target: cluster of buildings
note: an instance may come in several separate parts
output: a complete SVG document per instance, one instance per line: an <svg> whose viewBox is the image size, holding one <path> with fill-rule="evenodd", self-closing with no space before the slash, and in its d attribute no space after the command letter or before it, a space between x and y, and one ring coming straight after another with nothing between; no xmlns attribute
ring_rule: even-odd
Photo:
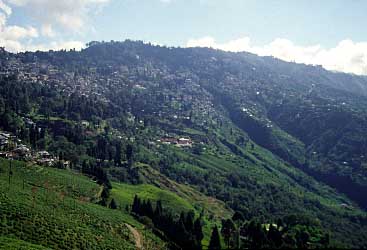
<svg viewBox="0 0 367 250"><path fill-rule="evenodd" d="M17 139L17 137L8 133L0 131L0 157L8 159L16 160L20 160L32 162L39 165L48 166L54 166L58 163L63 165L62 167L66 168L70 166L70 161L61 161L58 157L54 157L53 155L46 151L37 151L33 150L28 146L21 143L21 140Z"/></svg>
<svg viewBox="0 0 367 250"><path fill-rule="evenodd" d="M169 138L162 138L158 140L157 141L163 144L168 145L174 145L178 147L192 147L193 143L193 141L191 139L187 138L182 138L176 139L178 138L173 138L167 137Z"/></svg>
<svg viewBox="0 0 367 250"><path fill-rule="evenodd" d="M102 71L97 65L89 68L87 72L80 73L49 62L34 55L25 61L22 55L14 55L8 54L4 51L0 51L0 55L5 59L0 62L0 76L8 76L12 75L17 77L19 81L36 83L62 89L63 92L68 94L75 93L86 96L93 96L104 102L110 102L104 95L112 90L130 90L140 92L144 94L145 90L151 88L159 89L159 84L170 85L175 85L175 87L180 89L179 94L171 91L160 93L167 107L160 107L159 116L165 118L170 119L174 116L186 123L190 118L190 112L179 107L174 114L172 113L170 103L191 104L191 110L201 117L194 120L200 125L204 126L212 115L215 113L210 100L205 93L200 93L201 99L197 101L194 94L201 90L198 76L189 71L183 69L173 72L167 67L163 65L158 66L151 62L141 60L141 63L132 67L111 62L106 62ZM136 55L137 61L140 61L140 56ZM50 57L54 53L51 50Z"/></svg>

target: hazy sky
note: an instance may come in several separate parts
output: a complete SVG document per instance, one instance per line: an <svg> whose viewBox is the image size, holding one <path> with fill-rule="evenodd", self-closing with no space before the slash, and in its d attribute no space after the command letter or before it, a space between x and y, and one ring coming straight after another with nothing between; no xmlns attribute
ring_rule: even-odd
<svg viewBox="0 0 367 250"><path fill-rule="evenodd" d="M248 51L262 55L271 55L285 60L315 64L320 64L329 69L367 75L367 33L364 28L367 24L367 0L361 0L0 0L0 45L11 51L81 48L90 40L115 40L134 39L175 46L207 46L232 51Z"/></svg>

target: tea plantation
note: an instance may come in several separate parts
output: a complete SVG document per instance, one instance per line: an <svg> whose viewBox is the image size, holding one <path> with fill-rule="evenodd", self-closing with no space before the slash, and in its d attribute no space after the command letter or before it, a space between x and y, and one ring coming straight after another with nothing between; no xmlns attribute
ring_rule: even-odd
<svg viewBox="0 0 367 250"><path fill-rule="evenodd" d="M33 166L20 162L13 162L10 169L10 162L0 159L0 248L5 249L129 249L135 249L135 243L132 235L125 223L134 224L137 228L142 226L121 210L113 210L94 204L93 201L97 199L101 187L85 176L69 171Z"/></svg>

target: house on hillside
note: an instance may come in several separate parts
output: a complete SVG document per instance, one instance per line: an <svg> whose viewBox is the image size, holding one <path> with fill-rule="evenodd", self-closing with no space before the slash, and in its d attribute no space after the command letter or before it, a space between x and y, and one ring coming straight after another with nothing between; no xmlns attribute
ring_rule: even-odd
<svg viewBox="0 0 367 250"><path fill-rule="evenodd" d="M37 152L37 163L41 165L49 166L53 166L56 162L56 160L49 152L45 151L41 151Z"/></svg>
<svg viewBox="0 0 367 250"><path fill-rule="evenodd" d="M193 143L191 139L187 138L178 138L180 139L172 138L162 138L159 140L156 141L166 145L176 145L178 147L191 147Z"/></svg>
<svg viewBox="0 0 367 250"><path fill-rule="evenodd" d="M5 150L7 148L9 141L9 137L7 137L3 135L2 134L1 132L0 137L0 150Z"/></svg>
<svg viewBox="0 0 367 250"><path fill-rule="evenodd" d="M191 139L185 138L180 138L179 140L178 138L177 146L180 147L192 147L193 142L192 141Z"/></svg>
<svg viewBox="0 0 367 250"><path fill-rule="evenodd" d="M162 138L159 140L157 141L160 142L163 144L168 145L172 145L170 144L176 145L178 143L177 139L173 138Z"/></svg>
<svg viewBox="0 0 367 250"><path fill-rule="evenodd" d="M36 153L38 154L37 155L39 159L48 159L52 158L51 154L49 152L45 151L40 151Z"/></svg>
<svg viewBox="0 0 367 250"><path fill-rule="evenodd" d="M39 159L37 160L37 164L47 166L54 166L54 165L56 161L52 158L46 158L44 159Z"/></svg>
<svg viewBox="0 0 367 250"><path fill-rule="evenodd" d="M30 159L32 155L31 151L26 145L20 144L10 153L11 157L15 159L20 160Z"/></svg>
<svg viewBox="0 0 367 250"><path fill-rule="evenodd" d="M87 121L82 121L81 124L83 127L88 128L90 125L91 124Z"/></svg>

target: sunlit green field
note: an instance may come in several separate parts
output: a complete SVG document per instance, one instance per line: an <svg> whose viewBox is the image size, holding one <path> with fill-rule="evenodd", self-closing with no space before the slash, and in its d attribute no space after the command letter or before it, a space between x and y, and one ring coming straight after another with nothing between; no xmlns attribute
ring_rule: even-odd
<svg viewBox="0 0 367 250"><path fill-rule="evenodd" d="M135 249L133 238L125 223L132 221L137 224L129 215L119 210L113 210L91 203L96 199L100 189L98 185L86 177L69 171L33 166L27 166L23 163L13 162L11 170L12 174L9 179L9 162L4 160L0 159L0 242L4 249L43 249L47 248L58 249Z"/></svg>

